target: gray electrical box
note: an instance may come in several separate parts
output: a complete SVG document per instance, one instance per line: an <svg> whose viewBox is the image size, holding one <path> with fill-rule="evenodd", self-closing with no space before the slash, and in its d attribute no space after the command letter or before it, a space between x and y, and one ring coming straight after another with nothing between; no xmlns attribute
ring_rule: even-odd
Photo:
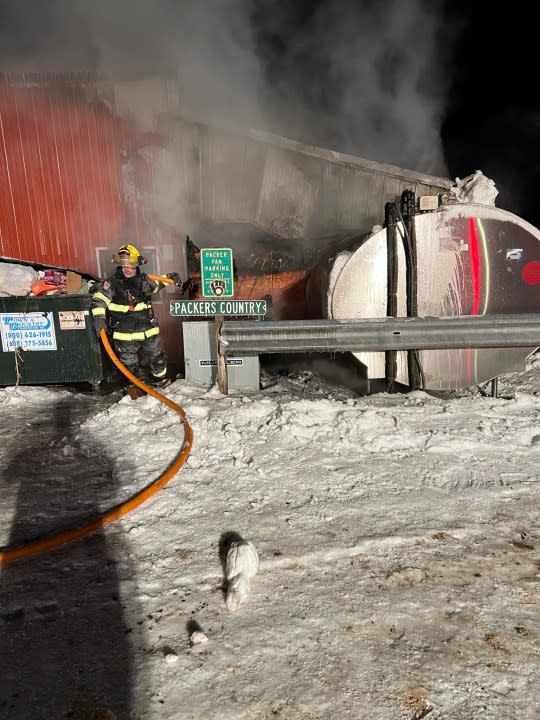
<svg viewBox="0 0 540 720"><path fill-rule="evenodd" d="M210 387L215 384L217 375L217 356L214 321L183 321L183 334L185 373L186 380L203 384ZM259 355L227 358L227 364L228 386L229 390L258 391L260 387L260 376Z"/></svg>

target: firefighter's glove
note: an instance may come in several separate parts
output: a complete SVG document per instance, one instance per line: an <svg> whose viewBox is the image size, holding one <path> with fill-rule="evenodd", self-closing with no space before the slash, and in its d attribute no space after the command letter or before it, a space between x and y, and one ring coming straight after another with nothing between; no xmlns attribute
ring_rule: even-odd
<svg viewBox="0 0 540 720"><path fill-rule="evenodd" d="M107 330L107 326L106 319L102 316L98 316L94 318L93 317L94 326L97 334L99 335L100 331L103 329Z"/></svg>
<svg viewBox="0 0 540 720"><path fill-rule="evenodd" d="M182 286L181 280L179 274L175 272L170 272L172 273L167 273L166 276L167 277L172 280L176 286Z"/></svg>
<svg viewBox="0 0 540 720"><path fill-rule="evenodd" d="M193 288L193 281L190 279L188 279L182 283L180 287L181 287L182 294L189 290L191 291Z"/></svg>

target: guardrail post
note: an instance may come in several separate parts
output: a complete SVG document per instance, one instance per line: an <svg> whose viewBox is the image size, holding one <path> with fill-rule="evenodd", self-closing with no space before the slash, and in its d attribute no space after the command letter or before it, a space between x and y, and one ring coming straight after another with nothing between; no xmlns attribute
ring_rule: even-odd
<svg viewBox="0 0 540 720"><path fill-rule="evenodd" d="M223 315L219 315L214 317L215 333L216 353L217 363L216 361L217 375L217 385L220 392L225 395L228 395L228 381L226 355L222 351L220 337L223 324Z"/></svg>

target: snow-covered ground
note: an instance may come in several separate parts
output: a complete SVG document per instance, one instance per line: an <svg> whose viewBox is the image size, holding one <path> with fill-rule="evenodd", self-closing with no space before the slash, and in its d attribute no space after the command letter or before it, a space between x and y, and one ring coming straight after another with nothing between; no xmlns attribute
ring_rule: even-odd
<svg viewBox="0 0 540 720"><path fill-rule="evenodd" d="M420 392L359 397L318 380L309 372L265 377L259 393L225 396L179 379L164 392L186 410L195 438L189 461L162 491L125 517L79 541L0 568L0 717L8 719L281 720L532 720L539 717L538 636L538 464L540 456L540 358L533 356L526 372L500 378L498 399L474 389L439 397ZM179 416L153 398L101 397L61 388L21 387L0 389L2 546L18 543L78 524L119 503L160 474L180 450L183 434ZM260 556L260 570L251 580L248 598L234 611L227 610L224 577L226 552L232 540L250 539Z"/></svg>

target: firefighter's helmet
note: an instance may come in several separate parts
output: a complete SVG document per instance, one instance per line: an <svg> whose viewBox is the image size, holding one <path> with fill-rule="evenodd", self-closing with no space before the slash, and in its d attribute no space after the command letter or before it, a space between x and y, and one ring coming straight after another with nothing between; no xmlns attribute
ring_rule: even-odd
<svg viewBox="0 0 540 720"><path fill-rule="evenodd" d="M112 260L114 264L121 266L136 267L139 265L146 263L146 258L144 258L136 247L130 244L123 244L118 249Z"/></svg>

